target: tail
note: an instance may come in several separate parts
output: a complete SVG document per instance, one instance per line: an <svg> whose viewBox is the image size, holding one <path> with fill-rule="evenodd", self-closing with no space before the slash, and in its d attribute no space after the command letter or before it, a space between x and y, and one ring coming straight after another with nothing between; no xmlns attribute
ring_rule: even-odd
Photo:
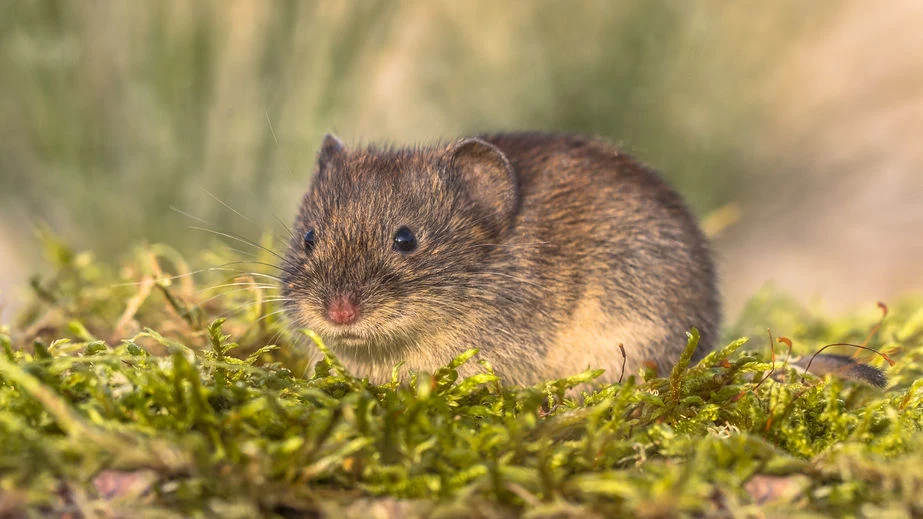
<svg viewBox="0 0 923 519"><path fill-rule="evenodd" d="M881 388L887 384L887 378L883 370L865 364L859 363L849 356L832 354L820 354L811 359L811 357L803 357L792 363L796 366L807 372L817 376L833 375L848 380L862 382Z"/></svg>

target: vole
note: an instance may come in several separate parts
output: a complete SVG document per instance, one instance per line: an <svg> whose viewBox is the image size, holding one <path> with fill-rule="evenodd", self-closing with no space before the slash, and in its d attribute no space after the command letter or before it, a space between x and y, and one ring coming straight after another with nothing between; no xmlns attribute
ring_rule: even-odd
<svg viewBox="0 0 923 519"><path fill-rule="evenodd" d="M707 241L683 200L658 174L604 141L577 135L526 133L507 133L460 139L444 145L399 148L370 146L349 150L337 137L326 135L318 155L317 168L294 223L293 238L283 263L282 290L287 312L295 326L314 329L353 373L379 383L390 380L393 367L403 360L406 369L433 371L469 348L478 348L506 383L525 384L576 374L588 368L605 368L601 381L617 381L623 368L630 375L648 364L667 374L686 345L689 328L696 327L702 334L693 361L713 350L722 316L715 267ZM462 368L464 375L480 369L470 363Z"/></svg>

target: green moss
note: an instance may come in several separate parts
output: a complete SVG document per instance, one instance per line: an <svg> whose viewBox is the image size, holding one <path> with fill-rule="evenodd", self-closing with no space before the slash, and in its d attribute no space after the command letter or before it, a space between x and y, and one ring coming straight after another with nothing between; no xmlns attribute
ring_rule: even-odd
<svg viewBox="0 0 923 519"><path fill-rule="evenodd" d="M598 371L524 388L506 386L484 361L479 375L459 380L456 369L464 362L477 362L469 351L437 372L377 386L350 375L329 353L309 379L304 351L323 346L314 334L291 334L282 322L271 290L260 279L271 270L238 272L240 258L208 256L197 263L222 266L193 273L184 260L163 246L141 247L117 270L52 242L48 249L56 274L33 282L35 296L18 321L0 332L0 508L12 513L155 516L367 516L371 514L442 517L751 515L760 510L776 515L912 516L923 513L923 380L923 302L910 300L897 303L870 344L896 357L888 390L830 380L802 379L778 358L774 364L760 345L739 338L695 365L688 362L698 338L693 330L682 362L665 377L629 375L621 386L602 386L576 400L569 388L584 387ZM835 319L812 316L792 302L767 293L759 295L730 333L778 322L793 323L786 332L802 355L830 342L862 342L879 317L871 313Z"/></svg>

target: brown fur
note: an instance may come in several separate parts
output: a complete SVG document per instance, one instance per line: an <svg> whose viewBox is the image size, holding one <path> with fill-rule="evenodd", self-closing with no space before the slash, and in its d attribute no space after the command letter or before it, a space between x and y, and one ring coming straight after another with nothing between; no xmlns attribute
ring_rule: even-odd
<svg viewBox="0 0 923 519"><path fill-rule="evenodd" d="M605 380L616 381L621 369L620 342L627 352L626 374L635 373L646 360L655 363L663 373L671 367L686 344L686 331L695 326L703 335L694 358L699 358L713 348L721 318L715 271L707 243L681 198L655 173L606 142L579 136L518 133L491 135L428 148L346 150L334 137L325 139L314 180L305 196L294 226L295 237L287 254L283 290L294 324L314 329L355 373L379 381L387 380L395 363L405 360L407 368L433 370L469 348L477 348L507 382L522 384L574 374L588 368L606 368ZM325 316L329 300L345 293L356 300L361 318L350 326L334 326ZM392 250L393 234L405 225L418 237L418 249L406 255ZM300 239L310 227L315 230L316 246L308 253Z"/></svg>

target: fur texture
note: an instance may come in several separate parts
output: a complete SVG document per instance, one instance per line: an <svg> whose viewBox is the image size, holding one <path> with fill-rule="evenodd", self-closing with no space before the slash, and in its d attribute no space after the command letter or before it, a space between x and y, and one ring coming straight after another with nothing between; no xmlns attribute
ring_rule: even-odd
<svg viewBox="0 0 923 519"><path fill-rule="evenodd" d="M715 270L706 241L680 197L655 173L606 142L574 135L516 133L489 135L441 146L397 149L369 148L350 150L332 136L325 140L311 187L305 195L294 225L295 237L286 256L283 290L293 324L314 329L355 373L380 382L390 378L393 365L404 360L406 368L433 370L473 346L507 382L523 384L574 374L590 367L606 368L603 380L616 381L623 365L618 345L623 344L627 353L626 374L635 373L648 360L665 373L678 358L691 326L699 329L702 337L695 359L713 348L721 317ZM354 301L360 317L350 325L335 325L326 316L330 300L344 297ZM391 247L395 232L406 225L418 240L415 251L403 254ZM314 247L306 247L301 237L314 229Z"/></svg>

